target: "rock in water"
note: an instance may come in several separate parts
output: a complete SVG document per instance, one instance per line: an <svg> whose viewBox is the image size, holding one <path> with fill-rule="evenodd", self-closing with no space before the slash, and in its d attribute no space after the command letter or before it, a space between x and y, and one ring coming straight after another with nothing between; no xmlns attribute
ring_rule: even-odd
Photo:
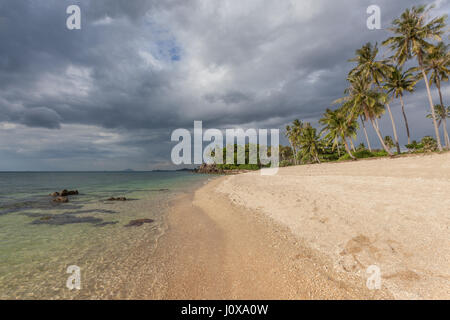
<svg viewBox="0 0 450 320"><path fill-rule="evenodd" d="M61 196L65 196L63 197L70 195L77 195L79 194L78 190L73 190L69 191L65 189L59 192L54 192L49 195L55 197Z"/></svg>
<svg viewBox="0 0 450 320"><path fill-rule="evenodd" d="M53 202L61 203L65 203L69 202L68 198L65 196L60 196L58 197L54 199L53 198Z"/></svg>
<svg viewBox="0 0 450 320"><path fill-rule="evenodd" d="M131 220L125 227L137 226L136 227L140 226L145 223L151 223L155 221L152 219L145 219L145 218L143 219Z"/></svg>
<svg viewBox="0 0 450 320"><path fill-rule="evenodd" d="M125 201L127 200L126 197L111 197L106 200L110 201Z"/></svg>

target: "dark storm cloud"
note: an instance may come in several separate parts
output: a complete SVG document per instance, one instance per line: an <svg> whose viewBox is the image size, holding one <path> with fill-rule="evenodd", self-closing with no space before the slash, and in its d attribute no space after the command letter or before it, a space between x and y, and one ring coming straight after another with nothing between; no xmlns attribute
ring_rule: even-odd
<svg viewBox="0 0 450 320"><path fill-rule="evenodd" d="M346 86L345 76L352 66L347 60L353 56L355 50L367 41L380 42L388 36L386 29L371 31L366 28L366 8L372 4L380 5L383 29L406 8L422 1L299 0L269 1L207 1L107 0L85 1L48 0L44 1L0 0L0 120L12 140L20 132L33 132L38 151L22 141L0 142L0 153L6 159L32 157L51 159L69 158L62 156L78 154L79 167L67 160L66 168L112 168L129 167L146 168L153 163L164 164L170 160L170 131L178 127L191 128L193 120L204 120L204 127L248 126L261 127L265 126L282 127L296 117L314 122L333 101L341 96ZM432 133L431 126L420 117L426 112L426 102L422 84L417 95L408 97L406 102L418 133ZM66 7L78 3L82 14L82 29L70 31L66 27ZM437 1L437 14L448 12L448 1ZM400 127L401 117L398 107L393 103L394 112ZM58 145L74 137L80 140L75 143ZM12 167L0 161L0 169ZM23 146L13 152L11 145ZM116 159L105 164L101 159ZM55 141L54 132L63 140ZM100 159L98 164L92 164L93 159ZM41 166L49 165L43 160Z"/></svg>

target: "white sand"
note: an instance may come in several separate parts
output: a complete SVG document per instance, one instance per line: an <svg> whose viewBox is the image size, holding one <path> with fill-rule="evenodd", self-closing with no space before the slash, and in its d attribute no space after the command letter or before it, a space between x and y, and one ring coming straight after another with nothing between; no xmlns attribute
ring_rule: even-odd
<svg viewBox="0 0 450 320"><path fill-rule="evenodd" d="M216 191L228 196L233 203L265 214L277 222L286 226L307 245L332 259L335 271L366 278L366 268L371 265L376 265L381 269L383 289L389 291L395 298L404 299L414 298L450 299L450 153L406 157L394 159L383 159L281 168L276 176L263 176L256 172L226 177L215 187Z"/></svg>

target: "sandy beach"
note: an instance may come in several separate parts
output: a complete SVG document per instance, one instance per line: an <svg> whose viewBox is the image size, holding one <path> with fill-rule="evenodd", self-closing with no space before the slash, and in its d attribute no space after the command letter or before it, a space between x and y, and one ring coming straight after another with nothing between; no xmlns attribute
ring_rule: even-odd
<svg viewBox="0 0 450 320"><path fill-rule="evenodd" d="M264 176L257 172L221 177L212 180L193 194L180 197L173 206L168 218L169 231L162 237L155 255L157 277L147 298L184 299L444 299L450 299L450 199L448 192L450 185L450 153L351 162L310 165L281 168L276 176ZM381 271L381 289L369 290L366 285L368 275L365 270L371 265L376 265Z"/></svg>

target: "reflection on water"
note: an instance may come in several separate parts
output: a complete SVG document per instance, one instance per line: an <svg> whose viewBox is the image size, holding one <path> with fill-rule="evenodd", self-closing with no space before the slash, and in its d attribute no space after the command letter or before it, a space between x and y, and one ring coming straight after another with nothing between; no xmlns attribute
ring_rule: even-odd
<svg viewBox="0 0 450 320"><path fill-rule="evenodd" d="M143 172L111 173L0 173L0 299L27 298L31 299L56 298L130 298L137 294L133 289L133 283L138 283L141 276L153 273L151 255L158 238L165 230L165 214L170 200L178 193L192 190L206 179L205 176L186 173ZM71 275L66 272L68 265L78 265L81 269L81 290L70 290L66 288L66 279ZM69 197L69 203L54 204L47 194L64 189L79 189L80 195ZM130 227L124 227L135 219L152 219L152 223L134 224ZM112 196L124 196L132 201L105 201Z"/></svg>

